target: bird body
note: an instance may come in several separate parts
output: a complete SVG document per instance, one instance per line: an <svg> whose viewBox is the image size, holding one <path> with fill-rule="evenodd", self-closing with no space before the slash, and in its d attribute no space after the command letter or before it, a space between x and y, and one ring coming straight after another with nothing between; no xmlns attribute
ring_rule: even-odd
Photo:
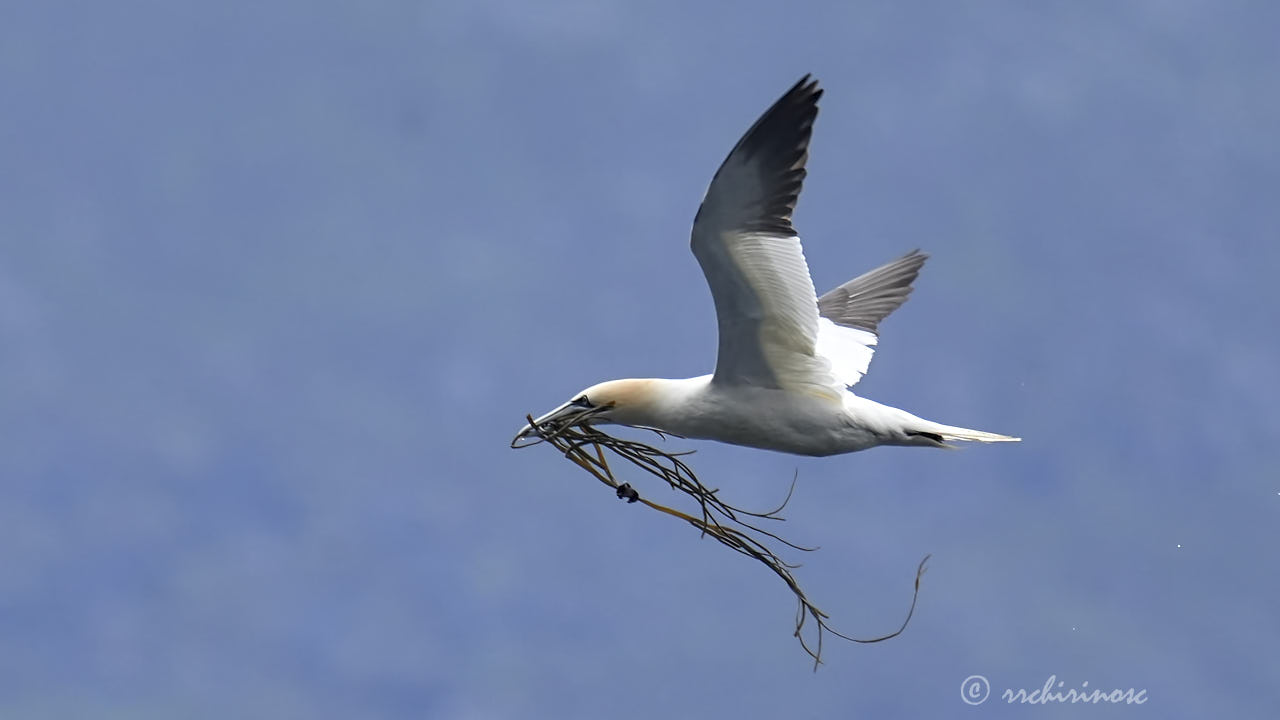
<svg viewBox="0 0 1280 720"><path fill-rule="evenodd" d="M853 452L881 445L944 447L947 440L1001 441L1014 438L939 424L846 391L834 396L823 392L810 393L754 386L725 386L714 383L712 374L684 379L655 378L611 380L589 387L581 394L592 406L613 404L608 423L653 428L684 437L709 440L800 455L823 456Z"/></svg>
<svg viewBox="0 0 1280 720"><path fill-rule="evenodd" d="M683 436L802 455L822 456L852 452L880 445L948 447L948 441L1002 442L1017 438L936 423L856 395L850 390L866 372L878 341L878 324L909 297L913 282L928 256L915 250L817 297L791 216L803 182L811 130L822 91L807 75L765 112L734 147L714 177L693 224L691 248L708 281L716 309L719 340L715 373L687 379L622 379L595 384L519 431L516 440L535 434L534 428L569 422L590 410L591 422L647 427Z"/></svg>

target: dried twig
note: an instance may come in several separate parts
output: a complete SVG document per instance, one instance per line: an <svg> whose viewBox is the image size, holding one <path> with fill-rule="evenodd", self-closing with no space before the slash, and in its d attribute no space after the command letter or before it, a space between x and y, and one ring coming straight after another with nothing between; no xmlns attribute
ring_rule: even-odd
<svg viewBox="0 0 1280 720"><path fill-rule="evenodd" d="M590 424L593 416L607 408L589 408L571 417L538 426L530 415L526 417L536 437L522 444L519 437L511 444L515 449L545 442L551 444L569 459L615 491L618 497L632 503L639 502L662 513L681 519L722 544L763 564L784 581L796 597L798 604L795 634L805 652L814 659L815 669L820 664L824 631L855 643L876 643L895 637L903 632L913 616L921 580L929 555L918 566L911 605L900 627L887 635L866 639L852 637L834 630L828 623L829 616L811 602L790 571L799 566L784 562L765 542L774 540L794 549L807 552L818 549L799 546L750 522L746 518L782 521L780 514L790 500L795 484L795 478L781 506L767 512L752 512L733 506L719 497L718 490L704 486L682 458L693 451L670 453L640 442L607 435ZM628 483L618 481L607 461L605 449L664 481L672 488L687 495L699 504L700 518L645 499ZM817 625L816 647L811 647L802 632L810 615ZM668 434L654 428L644 428L665 439Z"/></svg>

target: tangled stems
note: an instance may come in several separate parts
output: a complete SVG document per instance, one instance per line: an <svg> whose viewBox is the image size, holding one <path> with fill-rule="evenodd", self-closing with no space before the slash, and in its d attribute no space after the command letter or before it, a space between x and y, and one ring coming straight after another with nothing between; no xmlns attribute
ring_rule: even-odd
<svg viewBox="0 0 1280 720"><path fill-rule="evenodd" d="M632 503L636 502L686 522L723 545L764 565L783 581L796 597L798 605L794 634L804 650L814 661L815 670L820 663L825 632L855 643L876 643L896 637L903 632L914 614L921 579L929 556L922 559L917 569L911 606L901 625L894 632L874 638L857 638L841 633L830 626L829 616L810 601L791 571L799 566L785 562L767 543L773 541L799 551L809 552L818 549L799 546L753 523L766 520L782 521L781 513L791 498L795 480L780 506L767 512L751 512L720 499L718 491L703 484L682 458L693 451L669 453L647 444L606 434L590 424L592 417L604 408L591 408L564 420L537 425L531 415L526 418L536 438L523 444L516 438L511 447L520 448L546 442L602 483L614 489L618 497ZM694 516L643 498L629 483L618 481L607 460L607 451L658 478L697 503L700 512ZM817 626L816 641L811 646L803 631L811 616ZM644 428L665 439L667 434L652 428Z"/></svg>

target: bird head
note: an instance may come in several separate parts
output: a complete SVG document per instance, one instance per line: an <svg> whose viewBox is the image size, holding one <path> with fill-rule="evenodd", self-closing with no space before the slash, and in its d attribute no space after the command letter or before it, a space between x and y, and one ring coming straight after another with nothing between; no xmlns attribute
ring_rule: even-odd
<svg viewBox="0 0 1280 720"><path fill-rule="evenodd" d="M599 383L574 394L570 400L522 427L513 440L512 447L522 447L518 444L521 440L537 437L536 429L547 431L581 423L606 424L645 425L646 410L652 403L652 380L624 379Z"/></svg>

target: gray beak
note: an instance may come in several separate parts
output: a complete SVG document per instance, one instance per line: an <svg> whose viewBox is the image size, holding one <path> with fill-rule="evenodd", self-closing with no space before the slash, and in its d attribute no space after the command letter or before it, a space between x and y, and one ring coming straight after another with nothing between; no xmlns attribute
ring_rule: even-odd
<svg viewBox="0 0 1280 720"><path fill-rule="evenodd" d="M512 448L524 447L520 445L520 441L534 436L533 425L525 424L517 433L513 439L511 445Z"/></svg>
<svg viewBox="0 0 1280 720"><path fill-rule="evenodd" d="M526 424L518 431L511 444L511 448L520 448L535 444L540 441L535 430L535 426L541 427L548 423L553 423L557 420L576 414L580 411L569 403L566 403L536 419L533 425ZM532 442L521 443L522 440L526 440L533 438Z"/></svg>

